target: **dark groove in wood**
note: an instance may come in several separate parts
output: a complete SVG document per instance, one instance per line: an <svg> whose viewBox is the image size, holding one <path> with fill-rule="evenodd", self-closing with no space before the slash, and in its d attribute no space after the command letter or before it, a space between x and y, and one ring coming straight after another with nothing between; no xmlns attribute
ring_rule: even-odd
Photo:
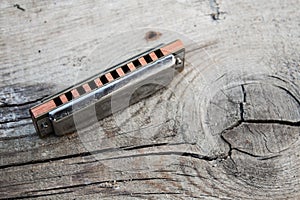
<svg viewBox="0 0 300 200"><path fill-rule="evenodd" d="M36 103L47 97L49 95L46 95L42 96L42 97L35 100L29 101L22 103L18 103L10 104L2 102L1 101L2 105L0 105L0 107L18 107L27 105L31 105Z"/></svg>

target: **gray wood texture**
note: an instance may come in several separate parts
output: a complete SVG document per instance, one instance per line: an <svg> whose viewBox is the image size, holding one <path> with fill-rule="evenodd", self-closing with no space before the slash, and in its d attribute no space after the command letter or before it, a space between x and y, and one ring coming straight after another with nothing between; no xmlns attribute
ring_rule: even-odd
<svg viewBox="0 0 300 200"><path fill-rule="evenodd" d="M278 0L245 1L215 0L139 1L86 1L20 1L16 2L4 0L0 2L0 173L0 199L36 198L43 199L217 199L300 199L300 89L300 28L300 0ZM177 38L182 39L186 46L186 68L167 88L159 91L150 97L85 129L64 137L51 136L44 139L37 137L27 109L38 103L41 99L145 49Z"/></svg>

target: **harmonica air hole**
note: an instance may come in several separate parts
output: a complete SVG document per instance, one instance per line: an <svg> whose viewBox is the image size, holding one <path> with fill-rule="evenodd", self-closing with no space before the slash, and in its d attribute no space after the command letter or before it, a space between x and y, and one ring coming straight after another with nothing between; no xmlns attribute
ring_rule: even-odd
<svg viewBox="0 0 300 200"><path fill-rule="evenodd" d="M145 55L144 58L145 59L147 63L151 63L153 61L151 57L149 56L151 55Z"/></svg>
<svg viewBox="0 0 300 200"><path fill-rule="evenodd" d="M161 50L159 49L155 51L154 51L157 57L160 58L164 56Z"/></svg>
<svg viewBox="0 0 300 200"><path fill-rule="evenodd" d="M100 77L100 81L101 81L103 85L109 82L106 77L105 75L104 75Z"/></svg>
<svg viewBox="0 0 300 200"><path fill-rule="evenodd" d="M130 72L130 70L128 66L126 65L122 66L121 68L125 74L129 72Z"/></svg>
<svg viewBox="0 0 300 200"><path fill-rule="evenodd" d="M72 95L71 91L69 91L65 93L65 95L68 101L71 101L73 99L73 95Z"/></svg>
<svg viewBox="0 0 300 200"><path fill-rule="evenodd" d="M82 86L80 86L76 88L80 96L81 95L82 95L86 93L86 92Z"/></svg>
<svg viewBox="0 0 300 200"><path fill-rule="evenodd" d="M140 68L138 67L142 66L139 60L136 60L132 61L133 65L137 68Z"/></svg>
<svg viewBox="0 0 300 200"><path fill-rule="evenodd" d="M97 86L94 80L90 81L89 80L88 84L92 91L93 90L97 88Z"/></svg>
<svg viewBox="0 0 300 200"><path fill-rule="evenodd" d="M59 106L63 104L63 103L60 98L61 97L57 97L53 99L56 106Z"/></svg>
<svg viewBox="0 0 300 200"><path fill-rule="evenodd" d="M114 70L110 72L113 78L116 79L120 77L116 70Z"/></svg>

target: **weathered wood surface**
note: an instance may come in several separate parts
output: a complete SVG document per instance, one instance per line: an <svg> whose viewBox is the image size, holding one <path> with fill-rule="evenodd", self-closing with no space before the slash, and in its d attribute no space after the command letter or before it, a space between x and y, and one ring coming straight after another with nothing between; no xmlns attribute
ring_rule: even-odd
<svg viewBox="0 0 300 200"><path fill-rule="evenodd" d="M206 1L202 0L152 1L90 1L82 0L49 2L23 1L1 1L0 6L0 88L0 169L0 199L34 198L49 199L73 198L102 199L194 199L300 199L300 91L299 57L300 47L300 26L299 0L279 1ZM185 71L178 76L168 88L78 133L62 137L39 138L35 132L27 110L43 98L91 75L103 67L134 54L145 48L175 38L183 39L187 47L187 62Z"/></svg>

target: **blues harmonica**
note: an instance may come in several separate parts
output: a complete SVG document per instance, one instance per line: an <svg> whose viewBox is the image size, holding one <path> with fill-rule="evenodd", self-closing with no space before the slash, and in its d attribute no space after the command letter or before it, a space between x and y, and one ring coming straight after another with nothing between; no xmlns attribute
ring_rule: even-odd
<svg viewBox="0 0 300 200"><path fill-rule="evenodd" d="M42 102L30 109L30 114L37 133L42 137L53 133L56 135L63 135L74 132L80 128L82 128L94 122L92 119L100 120L135 103L143 98L147 97L163 87L166 87L172 80L175 75L183 70L184 64L185 49L180 39L167 44L162 44L150 49L123 62L113 66L91 77L41 101Z"/></svg>

